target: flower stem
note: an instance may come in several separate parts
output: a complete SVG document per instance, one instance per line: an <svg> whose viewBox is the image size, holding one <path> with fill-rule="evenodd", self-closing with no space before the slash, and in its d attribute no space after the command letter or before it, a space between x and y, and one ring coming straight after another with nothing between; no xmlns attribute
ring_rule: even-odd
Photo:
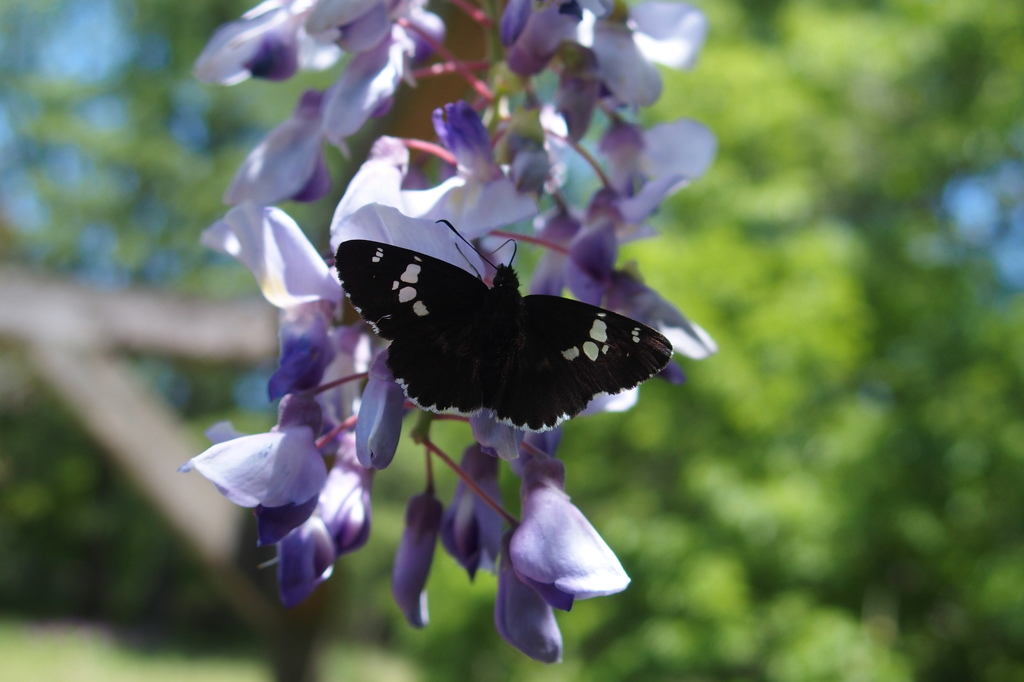
<svg viewBox="0 0 1024 682"><path fill-rule="evenodd" d="M339 379L318 386L307 390L306 393L312 396L323 392L349 382L362 380L368 377L368 372L362 372L343 377Z"/></svg>
<svg viewBox="0 0 1024 682"><path fill-rule="evenodd" d="M416 32L446 61L455 65L458 71L476 92L488 102L492 102L495 97L486 84L475 76L470 69L461 62L441 43L414 23L404 18L397 18L396 23L405 28Z"/></svg>
<svg viewBox="0 0 1024 682"><path fill-rule="evenodd" d="M428 439L422 442L429 451L441 459L476 495L514 527L519 524L519 520L503 508L500 503L491 498L459 465Z"/></svg>
<svg viewBox="0 0 1024 682"><path fill-rule="evenodd" d="M567 247L541 238L503 230L493 230L488 233L493 236L502 237L537 245L562 254L568 254L569 250Z"/></svg>

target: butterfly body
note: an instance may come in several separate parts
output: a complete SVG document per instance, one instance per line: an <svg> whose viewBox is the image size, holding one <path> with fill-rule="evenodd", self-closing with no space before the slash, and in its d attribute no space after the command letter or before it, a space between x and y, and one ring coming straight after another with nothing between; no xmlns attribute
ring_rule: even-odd
<svg viewBox="0 0 1024 682"><path fill-rule="evenodd" d="M633 387L662 370L671 358L671 345L661 334L633 320L604 309L557 296L520 295L517 273L508 265L498 265L491 288L471 274L450 263L400 247L364 240L349 240L339 246L335 264L348 299L379 336L391 341L387 364L409 398L423 409L440 412L451 410L467 414L483 409L492 410L499 421L536 432L549 429L579 413L599 393L616 393Z"/></svg>

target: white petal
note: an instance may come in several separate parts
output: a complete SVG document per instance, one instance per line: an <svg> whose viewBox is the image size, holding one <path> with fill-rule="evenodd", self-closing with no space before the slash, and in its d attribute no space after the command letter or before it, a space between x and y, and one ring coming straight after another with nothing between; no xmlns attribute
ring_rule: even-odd
<svg viewBox="0 0 1024 682"><path fill-rule="evenodd" d="M685 3L652 1L638 4L630 8L630 17L637 31L635 38L636 45L647 59L675 68L686 69L693 67L707 34L707 21L702 12Z"/></svg>
<svg viewBox="0 0 1024 682"><path fill-rule="evenodd" d="M240 506L253 507L259 504L270 507L305 502L318 493L326 478L326 466L316 449L312 430L307 426L286 429L282 431L244 436L214 445L190 462L193 468L214 483L227 498Z"/></svg>
<svg viewBox="0 0 1024 682"><path fill-rule="evenodd" d="M339 301L341 294L337 281L322 258L295 222L282 210L272 207L263 207L247 202L233 208L221 219L203 233L201 240L204 245L232 256L248 267L255 276L264 296L277 307L284 308L316 300Z"/></svg>

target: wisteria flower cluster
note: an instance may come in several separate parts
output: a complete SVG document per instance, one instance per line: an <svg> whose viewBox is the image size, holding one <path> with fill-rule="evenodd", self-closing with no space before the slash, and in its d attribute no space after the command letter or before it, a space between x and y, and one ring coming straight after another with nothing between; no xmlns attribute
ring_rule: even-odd
<svg viewBox="0 0 1024 682"><path fill-rule="evenodd" d="M404 418L414 408L387 366L388 348L348 309L334 269L277 203L341 195L330 228L332 254L346 240L358 238L393 244L486 273L484 265L435 221L449 220L485 254L511 238L542 250L528 285L532 293L563 295L610 309L662 331L679 355L701 360L718 350L708 334L642 281L636 265L617 266L621 243L656 235L648 221L665 198L701 176L713 160L716 138L701 124L687 118L646 129L635 122L638 110L657 101L663 87L655 62L675 68L692 68L706 33L705 18L685 3L650 0L629 6L615 0L508 0L498 16L462 0L445 9L467 13L491 42L487 60L459 62L445 46L445 23L420 0L268 0L217 31L195 64L196 75L205 82L233 85L250 78L284 80L304 69L339 69L332 87L304 92L290 118L271 131L246 158L223 197L231 209L202 235L204 244L234 257L251 270L267 300L280 309L280 358L268 387L269 400L280 400L278 423L267 433L243 436L224 423L210 429L211 447L181 467L202 473L233 503L255 509L259 545L276 545L279 597L287 607L299 603L328 577L337 558L366 544L371 530L371 481L395 456ZM428 624L426 584L437 542L473 577L479 569L497 573L495 622L498 633L521 652L543 662L560 661L563 645L553 609L569 610L575 600L621 592L630 580L616 556L565 492L565 467L556 457L561 428L529 433L496 422L486 411L468 416L473 437L458 463L429 440L429 419L420 419L412 435L427 450L426 488L408 501L404 534L395 554L392 582L394 599L411 626ZM433 116L434 140L380 136L347 188L334 188L324 153L330 144L347 154L346 140L392 108L398 89L420 87L436 74L461 74L468 98L439 106ZM498 483L502 462L521 480L519 517L506 508ZM457 490L448 504L436 497L431 460L444 463L458 476ZM612 396L598 396L583 413L626 410L637 400L634 389ZM569 190L570 168L591 170L593 191ZM660 378L680 384L683 370L670 363Z"/></svg>

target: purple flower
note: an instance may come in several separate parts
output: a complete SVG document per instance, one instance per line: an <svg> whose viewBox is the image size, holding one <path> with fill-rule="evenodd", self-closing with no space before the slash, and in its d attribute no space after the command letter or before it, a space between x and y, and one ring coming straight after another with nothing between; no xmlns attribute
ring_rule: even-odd
<svg viewBox="0 0 1024 682"><path fill-rule="evenodd" d="M500 515L460 480L451 503L446 509L442 518L441 537L444 548L468 571L471 580L478 569L493 571L500 547L503 523ZM464 450L460 466L494 501L500 503L501 495L498 483L498 460L484 452L477 443Z"/></svg>
<svg viewBox="0 0 1024 682"><path fill-rule="evenodd" d="M236 258L254 274L265 298L278 308L286 308L313 301L321 300L336 303L342 298L340 286L323 259L293 219L280 209L260 206L246 202L229 210L225 216L203 232L201 240L204 245Z"/></svg>
<svg viewBox="0 0 1024 682"><path fill-rule="evenodd" d="M553 249L546 249L535 268L530 283L530 294L561 295L566 285L565 274L568 258L564 253ZM582 227L580 219L565 208L558 208L543 217L541 228L537 236L545 241L564 247L568 246Z"/></svg>
<svg viewBox="0 0 1024 682"><path fill-rule="evenodd" d="M387 349L377 355L370 367L368 380L363 392L355 434L356 453L360 464L368 469L382 469L387 467L393 459L401 435L401 423L405 413L404 407L405 395L401 387L396 383L387 363Z"/></svg>
<svg viewBox="0 0 1024 682"><path fill-rule="evenodd" d="M291 77L299 67L325 68L337 60L341 52L336 46L315 43L305 32L303 25L311 4L306 0L267 0L243 15L241 19L222 25L213 35L194 65L194 73L199 80L210 83L233 85L252 77L270 80L283 80Z"/></svg>
<svg viewBox="0 0 1024 682"><path fill-rule="evenodd" d="M564 492L564 466L559 460L535 458L524 464L522 488L522 524L513 531L508 554L519 577L541 592L547 602L555 607L568 609L573 600L612 594L624 590L630 581L615 555L579 510Z"/></svg>
<svg viewBox="0 0 1024 682"><path fill-rule="evenodd" d="M502 42L507 46L506 62L512 71L522 76L532 76L544 70L562 42L572 36L582 16L582 10L576 2L556 0L542 5L539 9L532 9L529 0L513 0L507 7L502 20L501 31Z"/></svg>
<svg viewBox="0 0 1024 682"><path fill-rule="evenodd" d="M388 11L388 3L383 0L320 0L313 8L306 22L306 30L321 40L334 42L347 52L356 53L366 51L379 43L389 32L391 21Z"/></svg>
<svg viewBox="0 0 1024 682"><path fill-rule="evenodd" d="M616 221L610 215L595 215L592 210L584 229L577 233L569 248L569 259L566 269L566 281L573 294L581 301L595 305L600 305L610 278L617 257L618 247L616 235Z"/></svg>
<svg viewBox="0 0 1024 682"><path fill-rule="evenodd" d="M322 384L330 383L368 370L372 353L371 333L364 323L360 322L350 325L333 327L329 333L331 345L334 349L334 359L323 371ZM327 429L333 428L355 414L362 390L358 382L347 381L326 390L318 392L316 396L317 402L322 408Z"/></svg>
<svg viewBox="0 0 1024 682"><path fill-rule="evenodd" d="M307 521L284 537L278 544L278 569L277 576L279 597L286 608L291 608L305 600L319 584L330 577L336 556L333 543L328 530L320 517L312 516Z"/></svg>
<svg viewBox="0 0 1024 682"><path fill-rule="evenodd" d="M509 424L499 422L492 410L480 410L470 415L470 423L474 439L483 447L505 461L515 460L519 455L518 449L523 437L523 431Z"/></svg>
<svg viewBox="0 0 1024 682"><path fill-rule="evenodd" d="M333 564L339 556L364 546L370 531L370 488L373 472L361 467L354 459L354 440L351 434L345 434L341 439L338 455L316 502L316 511L309 519L282 538L278 544L278 583L281 600L288 607L294 606L306 598L316 586L331 575Z"/></svg>
<svg viewBox="0 0 1024 682"><path fill-rule="evenodd" d="M434 114L434 125L440 139L453 153L457 160L457 174L432 189L424 190L405 190L401 192L401 209L406 215L434 220L447 219L459 228L465 237L472 238L485 234L490 230L531 217L537 213L536 202L528 196L519 192L494 161L489 137L478 114L465 102L461 101L436 110Z"/></svg>
<svg viewBox="0 0 1024 682"><path fill-rule="evenodd" d="M518 650L536 660L547 663L561 662L562 653L562 639L552 608L534 588L520 579L510 560L508 533L503 540L503 548L498 577L497 593L495 603L495 626L501 637Z"/></svg>
<svg viewBox="0 0 1024 682"><path fill-rule="evenodd" d="M388 36L371 49L357 54L347 66L339 80L326 91L323 116L324 130L328 140L343 150L347 149L343 139L356 133L370 117L382 115L389 110L393 96L406 71L409 61L415 50L415 44L408 36L404 28L392 25Z"/></svg>
<svg viewBox="0 0 1024 682"><path fill-rule="evenodd" d="M484 263L478 254L467 249L459 250L451 233L445 226L436 224L434 220L408 217L395 208L376 204L369 204L340 219L336 212L331 228L331 242L334 249L343 241L351 239L364 239L392 244L446 261L471 273L484 271Z"/></svg>
<svg viewBox="0 0 1024 682"><path fill-rule="evenodd" d="M326 478L326 468L321 454L316 446L315 437L320 425L319 417L320 409L312 399L293 394L282 400L278 425L271 432L234 438L214 445L179 468L183 472L196 470L214 483L222 494L236 504L246 507L282 507L286 505L302 505L318 495Z"/></svg>
<svg viewBox="0 0 1024 682"><path fill-rule="evenodd" d="M541 110L534 108L516 109L508 122L505 134L500 140L497 150L502 162L508 164L510 177L518 191L538 193L542 190L553 165L545 148L545 132L541 123Z"/></svg>
<svg viewBox="0 0 1024 682"><path fill-rule="evenodd" d="M442 503L430 492L410 497L406 512L405 529L395 556L392 577L392 595L412 627L424 627L428 622L427 597L425 587L433 557L443 511Z"/></svg>
<svg viewBox="0 0 1024 682"><path fill-rule="evenodd" d="M649 106L657 100L661 92L661 79L652 60L677 68L689 68L695 60L706 33L706 22L702 13L689 5L677 2L647 2L631 7L628 18L611 14L608 18L596 20L593 14L586 12L577 32L577 40L581 44L592 49L597 58L598 68L602 81L618 103L629 106Z"/></svg>
<svg viewBox="0 0 1024 682"><path fill-rule="evenodd" d="M621 121L614 121L601 140L600 149L611 162L609 173L614 188L625 197L631 197L650 179L668 181L667 191L671 191L685 183L696 179L705 173L715 156L717 143L713 133L700 123L687 119L680 120L655 126L645 131L639 126ZM651 199L658 205L665 196L664 192Z"/></svg>
<svg viewBox="0 0 1024 682"><path fill-rule="evenodd" d="M673 350L693 359L704 359L716 353L718 349L717 345L707 332L697 324L692 322L674 306L640 281L633 275L625 271L618 271L612 274L611 283L608 292L608 307L657 329L667 337L673 346Z"/></svg>
<svg viewBox="0 0 1024 682"><path fill-rule="evenodd" d="M577 142L587 133L601 89L601 83L597 69L597 60L593 52L587 48L571 42L564 42L559 50L563 65L555 98L555 103L558 113L563 116L567 126L568 137Z"/></svg>
<svg viewBox="0 0 1024 682"><path fill-rule="evenodd" d="M323 94L313 89L304 93L292 116L269 133L249 155L238 170L224 197L225 204L238 204L246 200L267 206L288 199L309 202L316 201L325 195L330 188L331 179L327 168L323 148L324 138L321 121L321 106Z"/></svg>
<svg viewBox="0 0 1024 682"><path fill-rule="evenodd" d="M271 401L276 400L287 393L312 388L320 383L325 369L333 359L335 350L329 334L328 326L334 307L322 301L315 301L282 310L279 333L280 347L279 366L268 383L268 394Z"/></svg>
<svg viewBox="0 0 1024 682"><path fill-rule="evenodd" d="M317 505L318 501L317 497L312 497L304 503L298 504L289 504L278 507L270 507L259 505L254 509L257 526L257 546L263 546L276 544L295 528L309 519Z"/></svg>
<svg viewBox="0 0 1024 682"><path fill-rule="evenodd" d="M340 556L361 548L369 537L371 522L370 494L374 471L360 465L355 456L355 438L350 432L341 436L341 442L335 463L328 475L320 496L316 514L322 519L334 543L336 555Z"/></svg>

